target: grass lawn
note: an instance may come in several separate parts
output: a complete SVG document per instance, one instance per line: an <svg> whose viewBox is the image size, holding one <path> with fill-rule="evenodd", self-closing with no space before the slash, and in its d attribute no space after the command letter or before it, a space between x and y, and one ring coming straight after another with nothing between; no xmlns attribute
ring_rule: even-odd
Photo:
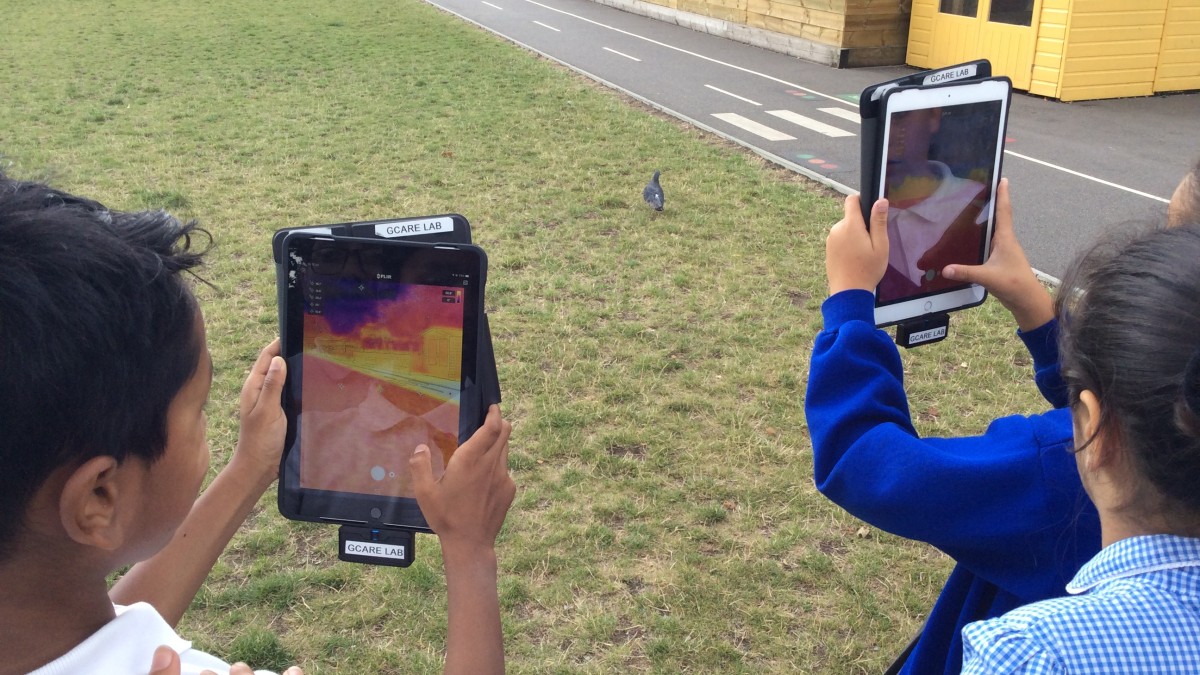
<svg viewBox="0 0 1200 675"><path fill-rule="evenodd" d="M507 415L514 423L512 469L520 490L499 542L501 600L510 673L706 672L879 672L918 629L951 564L938 551L864 527L815 492L802 405L809 358L824 293L823 237L842 209L836 196L729 144L656 114L416 0L274 0L168 3L145 0L48 0L7 8L0 40L0 157L15 177L47 177L60 186L121 208L161 207L202 221L217 241L204 273L216 289L200 288L217 375L209 415L214 474L235 444L236 397L247 368L277 327L269 239L277 227L454 211L468 216L491 262L487 297ZM276 670L297 662L310 674L438 672L446 630L444 581L435 537L420 537L416 564L404 571L338 563L335 528L285 521L270 492L222 558L180 628L202 649ZM924 434L977 433L999 413L1036 412L1042 405L1029 377L1028 358L1002 308L993 302L955 317L951 340L904 355L916 424ZM641 189L654 169L662 170L668 208L657 214L642 204Z"/></svg>

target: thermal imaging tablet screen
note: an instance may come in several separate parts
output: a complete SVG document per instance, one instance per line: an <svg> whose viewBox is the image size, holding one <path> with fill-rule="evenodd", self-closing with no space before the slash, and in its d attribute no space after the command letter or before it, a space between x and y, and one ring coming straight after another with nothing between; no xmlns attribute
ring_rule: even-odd
<svg viewBox="0 0 1200 675"><path fill-rule="evenodd" d="M951 281L941 275L946 264L981 264L986 258L990 243L995 207L993 198L999 177L1010 90L1008 80L998 79L935 87L891 89L884 94L884 124L878 193L888 199L889 263L876 294L876 324L883 326L926 314L949 311L981 304L987 293L980 286Z"/></svg>
<svg viewBox="0 0 1200 675"><path fill-rule="evenodd" d="M464 425L460 417L463 389L474 381L484 264L482 251L470 245L449 246L294 234L284 241L287 267L283 351L289 367L284 406L290 424L281 471L280 508L284 515L301 520L428 529L416 506L408 465L413 449L422 444L430 447L435 475L439 475L461 442L478 427L478 419Z"/></svg>

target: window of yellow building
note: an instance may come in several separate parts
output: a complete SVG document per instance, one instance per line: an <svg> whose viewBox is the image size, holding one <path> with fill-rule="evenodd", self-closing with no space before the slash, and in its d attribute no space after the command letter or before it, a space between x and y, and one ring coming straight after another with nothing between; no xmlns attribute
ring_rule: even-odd
<svg viewBox="0 0 1200 675"><path fill-rule="evenodd" d="M1033 9L1034 0L992 0L989 20L993 22L1024 26L1031 26Z"/></svg>
<svg viewBox="0 0 1200 675"><path fill-rule="evenodd" d="M939 11L943 13L975 18L978 13L978 0L941 0Z"/></svg>

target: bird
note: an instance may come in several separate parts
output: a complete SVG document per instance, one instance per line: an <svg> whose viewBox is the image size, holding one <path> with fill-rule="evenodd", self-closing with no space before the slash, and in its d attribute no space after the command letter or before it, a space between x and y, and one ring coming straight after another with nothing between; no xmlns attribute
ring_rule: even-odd
<svg viewBox="0 0 1200 675"><path fill-rule="evenodd" d="M660 171L655 170L650 181L643 190L643 197L645 201L657 211L663 211L664 207L665 197L659 181Z"/></svg>

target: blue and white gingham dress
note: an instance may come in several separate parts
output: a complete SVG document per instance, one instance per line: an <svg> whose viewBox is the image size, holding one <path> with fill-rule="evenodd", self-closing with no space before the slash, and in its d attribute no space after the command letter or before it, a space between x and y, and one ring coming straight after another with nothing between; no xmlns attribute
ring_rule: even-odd
<svg viewBox="0 0 1200 675"><path fill-rule="evenodd" d="M1166 535L1132 537L1109 545L1081 568L1066 589L1072 596L1048 600L1021 607L998 618L968 624L964 629L964 674L1028 673L1149 674L1200 674L1200 539Z"/></svg>

